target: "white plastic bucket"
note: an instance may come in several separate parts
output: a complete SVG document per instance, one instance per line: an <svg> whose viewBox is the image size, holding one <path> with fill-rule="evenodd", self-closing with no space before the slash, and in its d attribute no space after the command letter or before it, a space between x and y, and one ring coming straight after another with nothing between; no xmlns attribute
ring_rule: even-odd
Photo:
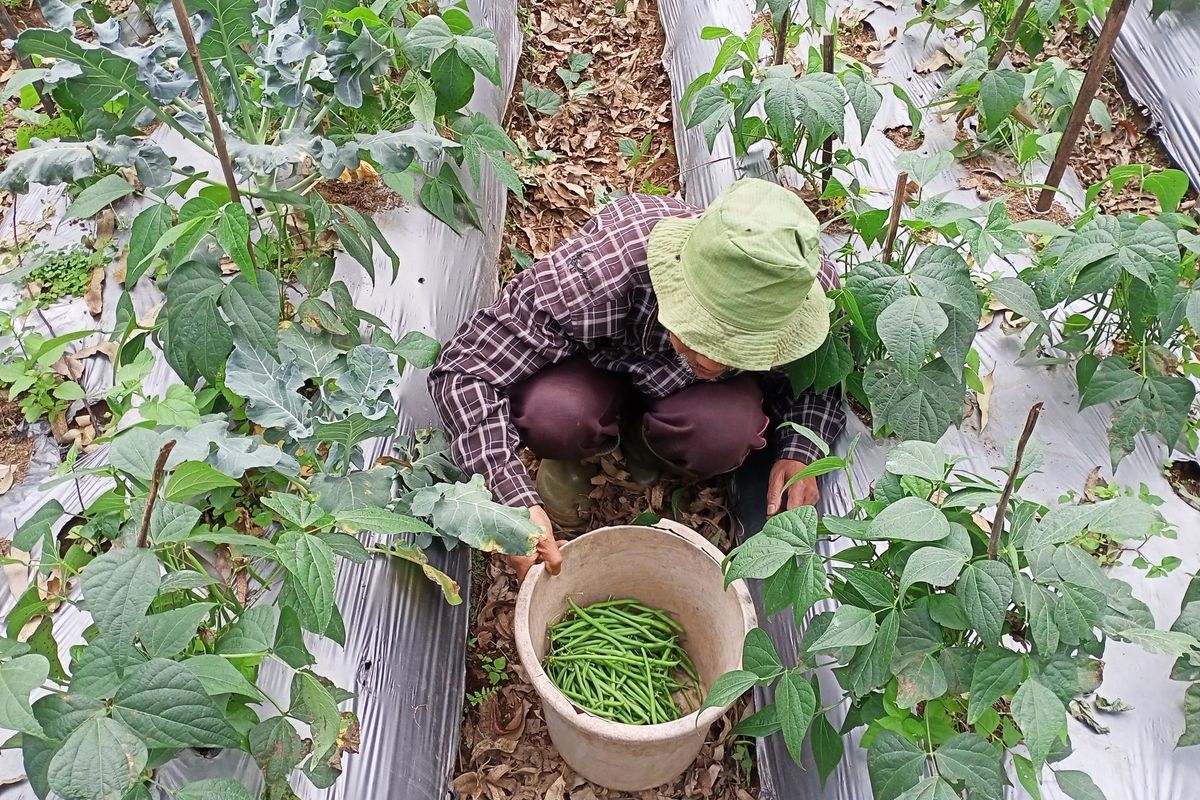
<svg viewBox="0 0 1200 800"><path fill-rule="evenodd" d="M723 589L722 552L701 536L676 522L664 521L655 526L617 526L599 529L578 538L563 546L564 561L560 575L550 576L540 565L530 571L517 597L515 620L516 647L523 666L541 700L548 731L562 758L579 774L597 785L623 791L638 791L667 783L684 771L699 754L710 727L729 707L709 708L668 723L649 725L627 725L607 720L578 708L553 685L540 665L547 648L547 629L568 611L568 597L581 605L614 598L631 598L671 614L684 628L684 645L694 663L706 692L720 675L741 668L743 637L758 623L748 589L740 580Z"/></svg>

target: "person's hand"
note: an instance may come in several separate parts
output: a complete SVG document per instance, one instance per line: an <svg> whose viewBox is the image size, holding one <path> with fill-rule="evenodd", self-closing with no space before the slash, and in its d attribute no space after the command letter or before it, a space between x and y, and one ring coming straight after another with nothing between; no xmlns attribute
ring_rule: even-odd
<svg viewBox="0 0 1200 800"><path fill-rule="evenodd" d="M784 487L792 477L804 469L807 465L800 461L792 459L777 459L770 472L767 494L767 515L772 516L783 511L807 505L816 506L820 496L816 477L803 478L791 484L786 490L786 498Z"/></svg>
<svg viewBox="0 0 1200 800"><path fill-rule="evenodd" d="M530 568L538 562L543 562L551 575L558 574L561 568L562 555L559 549L559 543L554 539L552 524L543 506L535 505L528 508L531 521L542 527L542 533L537 542L532 556L507 556L508 560L515 570L519 582L523 581Z"/></svg>

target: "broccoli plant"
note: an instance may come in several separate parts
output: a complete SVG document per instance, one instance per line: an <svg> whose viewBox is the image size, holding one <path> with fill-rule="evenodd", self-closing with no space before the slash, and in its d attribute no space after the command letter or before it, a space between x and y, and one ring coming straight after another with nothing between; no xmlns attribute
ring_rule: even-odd
<svg viewBox="0 0 1200 800"><path fill-rule="evenodd" d="M173 416L126 429L112 437L107 465L90 471L113 485L76 513L80 523L55 536L65 508L53 499L16 530L13 543L41 573L62 576L49 592L33 583L6 614L0 677L11 700L0 714L0 726L14 730L36 795L92 800L141 795L153 782L155 770L189 748L244 750L263 768L263 800L289 796L289 779L297 768L317 788L332 786L358 739L356 715L338 706L353 696L317 673L304 633L343 643L345 633L334 590L338 561L362 562L377 554L410 562L438 585L450 603L462 602L455 581L430 565L422 550L436 538L451 546L460 541L485 550L528 553L537 528L523 512L494 504L478 479L462 483L438 437L424 435L401 457L351 473L344 468L361 457L356 443L377 424L365 421L389 404L373 404L377 373L389 374L372 344L337 353L307 338L303 368L292 350L275 371L289 377L319 369L329 376L315 384L324 413L300 433L284 419L310 401L280 385L255 394L247 413L284 437L299 436L293 448L265 443L238 414L209 413L167 393ZM79 603L93 619L65 665L59 660L52 608L62 603ZM180 796L206 797L219 783L225 798L251 798L236 781L202 781L182 789ZM274 697L259 682L267 662L292 674L288 697ZM15 640L19 630L41 617L27 643ZM74 481L83 473L68 462L58 480ZM255 405L264 397L276 406ZM393 483L403 489L393 500Z"/></svg>
<svg viewBox="0 0 1200 800"><path fill-rule="evenodd" d="M396 256L369 218L342 204L325 204L311 188L320 181L358 173L363 163L410 197L419 178L422 205L454 228L477 217L454 163L478 180L485 162L507 186L520 194L521 184L504 155L516 148L500 128L482 115L465 112L478 74L499 85L498 47L491 31L473 26L461 8L414 19L407 8L336 10L327 4L268 3L243 0L222 5L197 0L189 4L190 24L183 31L167 3L155 12L156 34L134 45L119 37L115 20L99 21L85 5L47 4L48 28L25 29L16 40L16 51L31 58L56 61L57 67L38 71L74 124L76 136L41 142L8 160L0 186L21 194L31 183L68 184L79 192L69 213L83 218L111 203L136 194L150 203L134 220L129 265L131 283L152 268L175 268L201 246L218 249L244 272L271 258L257 244L265 239L299 236L313 243L332 232L334 242L373 273L373 251L378 248L395 264ZM217 177L167 153L144 132L158 124L222 164ZM370 100L390 91L387 117ZM89 30L84 39L74 36L77 24ZM186 43L193 35L198 42L193 52Z"/></svg>
<svg viewBox="0 0 1200 800"><path fill-rule="evenodd" d="M712 688L707 705L726 703L754 685L775 685L775 700L741 724L741 732L762 737L780 731L791 755L800 761L806 738L823 781L845 754L842 737L860 729L875 798L1000 798L1009 779L1008 764L1026 790L1036 796L1043 767L1069 754L1068 706L1083 702L1098 688L1106 642L1115 639L1174 656L1192 651L1198 644L1191 632L1155 630L1152 614L1127 583L1109 576L1079 542L1100 532L1133 549L1166 529L1156 510L1138 497L1124 496L1089 504L1044 506L1018 494L1037 466L1037 448L1026 444L1030 422L1000 482L964 471L936 444L908 441L893 447L869 497L856 497L849 515L818 518L813 508L800 508L771 518L763 529L729 554L726 579L762 579L766 614L789 610L805 628L791 669L762 630L751 631L745 642L742 670L723 675ZM1054 767L1059 786L1072 797L1104 797L1087 774ZM824 698L811 670L831 667L843 694ZM845 699L851 708L839 731L825 715ZM848 471L854 448L845 458L827 457ZM811 612L821 601L833 601L832 611Z"/></svg>

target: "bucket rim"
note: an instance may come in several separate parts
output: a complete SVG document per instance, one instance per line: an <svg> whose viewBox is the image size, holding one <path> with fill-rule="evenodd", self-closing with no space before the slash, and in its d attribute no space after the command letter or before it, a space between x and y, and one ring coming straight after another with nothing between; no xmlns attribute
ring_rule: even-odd
<svg viewBox="0 0 1200 800"><path fill-rule="evenodd" d="M632 725L609 720L577 707L550 680L535 652L529 629L528 618L534 588L546 575L543 564L537 564L529 572L519 590L514 613L514 635L519 658L531 684L544 704L591 736L612 741L655 743L705 731L728 711L737 698L722 706L716 706L693 712L670 722L644 725ZM721 550L690 528L671 520L661 520L653 525L611 525L588 532L561 546L564 553L576 543L592 536L633 529L653 532L654 536L674 535L705 553L719 566L726 556ZM741 579L731 582L727 590L733 590L741 608L745 627L744 635L757 626L757 615L748 586Z"/></svg>

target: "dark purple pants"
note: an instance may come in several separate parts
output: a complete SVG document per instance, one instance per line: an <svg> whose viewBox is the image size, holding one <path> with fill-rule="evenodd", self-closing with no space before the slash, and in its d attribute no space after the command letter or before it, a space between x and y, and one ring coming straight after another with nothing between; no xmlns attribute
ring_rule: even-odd
<svg viewBox="0 0 1200 800"><path fill-rule="evenodd" d="M764 435L769 421L763 410L763 398L756 379L748 374L717 383L698 383L660 399L650 398L637 391L622 375L594 367L584 356L575 356L542 370L508 390L512 420L526 445L540 457L561 460L576 460L607 452L618 443L620 432L640 423L645 445L660 458L682 472L695 477L709 477L737 469L751 451L765 446Z"/></svg>

